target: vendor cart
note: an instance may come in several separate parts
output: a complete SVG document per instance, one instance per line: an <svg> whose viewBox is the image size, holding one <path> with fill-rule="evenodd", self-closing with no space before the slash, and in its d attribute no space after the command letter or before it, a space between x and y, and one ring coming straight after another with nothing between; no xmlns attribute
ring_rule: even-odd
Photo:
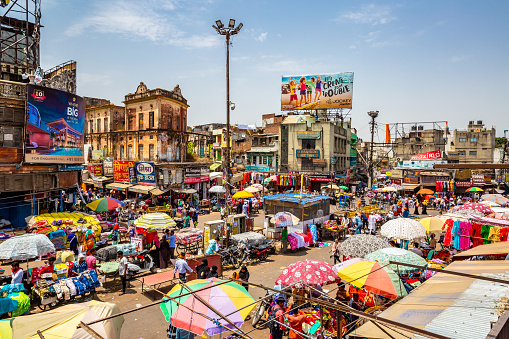
<svg viewBox="0 0 509 339"><path fill-rule="evenodd" d="M203 249L203 245L204 233L202 230L195 228L182 229L179 233L176 233L176 238L177 252L179 253L183 252L184 253L198 253L198 251Z"/></svg>

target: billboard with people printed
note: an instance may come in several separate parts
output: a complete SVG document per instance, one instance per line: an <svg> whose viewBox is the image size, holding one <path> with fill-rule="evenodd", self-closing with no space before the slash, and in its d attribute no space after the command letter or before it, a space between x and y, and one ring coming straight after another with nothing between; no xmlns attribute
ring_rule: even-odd
<svg viewBox="0 0 509 339"><path fill-rule="evenodd" d="M343 108L352 108L353 84L353 72L343 72L345 73L284 76L282 77L281 90L281 110L314 109Z"/></svg>

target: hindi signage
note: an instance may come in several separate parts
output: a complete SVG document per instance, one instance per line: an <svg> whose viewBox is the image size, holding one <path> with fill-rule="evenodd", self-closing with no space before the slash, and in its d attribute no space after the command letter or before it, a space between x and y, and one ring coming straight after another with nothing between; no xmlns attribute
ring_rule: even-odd
<svg viewBox="0 0 509 339"><path fill-rule="evenodd" d="M114 181L117 182L130 183L129 170L130 167L134 167L135 165L134 161L115 160L114 163Z"/></svg>
<svg viewBox="0 0 509 339"><path fill-rule="evenodd" d="M102 166L101 164L95 164L91 165L88 165L87 168L90 175L92 175L92 177L99 177L103 175Z"/></svg>
<svg viewBox="0 0 509 339"><path fill-rule="evenodd" d="M156 184L155 165L153 162L136 162L135 165L136 179L138 184L143 185L150 185L155 186Z"/></svg>
<svg viewBox="0 0 509 339"><path fill-rule="evenodd" d="M296 150L296 157L301 158L319 158L320 156L320 150L310 149L299 149L301 150Z"/></svg>

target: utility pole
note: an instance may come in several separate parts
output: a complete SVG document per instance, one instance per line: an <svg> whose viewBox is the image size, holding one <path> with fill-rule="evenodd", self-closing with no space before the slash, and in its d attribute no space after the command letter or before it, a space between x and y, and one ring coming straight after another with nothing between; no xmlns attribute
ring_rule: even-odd
<svg viewBox="0 0 509 339"><path fill-rule="evenodd" d="M375 120L378 115L379 115L379 111L371 111L367 113L371 118L372 119L370 123L371 131L370 155L369 161L368 172L368 189L372 188L373 182L373 176L374 172L373 163L373 146L374 140L375 124Z"/></svg>

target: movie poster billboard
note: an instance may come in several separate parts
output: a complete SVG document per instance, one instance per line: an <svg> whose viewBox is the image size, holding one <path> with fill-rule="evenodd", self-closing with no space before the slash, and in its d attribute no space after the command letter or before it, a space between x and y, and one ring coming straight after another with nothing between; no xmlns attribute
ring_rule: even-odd
<svg viewBox="0 0 509 339"><path fill-rule="evenodd" d="M135 162L133 161L114 160L114 181L117 182L126 183L130 183L130 168L132 168L135 166Z"/></svg>
<svg viewBox="0 0 509 339"><path fill-rule="evenodd" d="M84 162L84 152L83 148L84 140L85 100L74 94L50 88L28 84L27 89L27 125L26 130L28 135L25 156L25 161L29 163L47 163L70 164Z"/></svg>
<svg viewBox="0 0 509 339"><path fill-rule="evenodd" d="M352 108L353 84L353 72L343 72L345 73L304 75L286 76L282 76L281 91L281 110L314 109L343 108Z"/></svg>

